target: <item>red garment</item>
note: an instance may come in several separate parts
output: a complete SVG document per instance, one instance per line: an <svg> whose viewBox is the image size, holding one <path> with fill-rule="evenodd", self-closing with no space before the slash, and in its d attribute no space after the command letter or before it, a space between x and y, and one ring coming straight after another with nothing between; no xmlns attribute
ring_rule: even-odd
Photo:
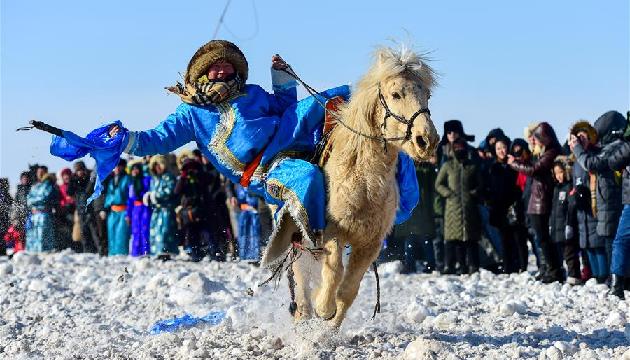
<svg viewBox="0 0 630 360"><path fill-rule="evenodd" d="M60 191L60 206L63 207L76 204L74 198L69 195L68 194L68 184L64 183L59 187Z"/></svg>
<svg viewBox="0 0 630 360"><path fill-rule="evenodd" d="M24 238L24 234L18 231L12 224L4 236L4 240L7 248L13 248L14 253L25 250Z"/></svg>
<svg viewBox="0 0 630 360"><path fill-rule="evenodd" d="M518 172L517 180L516 181L516 185L520 188L522 192L524 192L527 180L527 175L523 174L525 173Z"/></svg>

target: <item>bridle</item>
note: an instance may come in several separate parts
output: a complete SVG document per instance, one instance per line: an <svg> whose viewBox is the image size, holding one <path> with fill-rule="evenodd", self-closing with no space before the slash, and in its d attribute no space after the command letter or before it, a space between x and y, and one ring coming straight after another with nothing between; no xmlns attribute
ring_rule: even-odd
<svg viewBox="0 0 630 360"><path fill-rule="evenodd" d="M385 111L382 125L383 131L386 129L387 123L387 119L390 117L403 124L407 125L407 129L405 135L400 137L392 137L386 138L383 133L382 137L382 141L386 143L388 141L395 141L402 140L404 144L405 142L411 139L412 130L415 119L421 114L425 113L430 116L430 111L428 107L419 109L408 119L392 112L389 107L383 94L379 83L378 94L379 100Z"/></svg>

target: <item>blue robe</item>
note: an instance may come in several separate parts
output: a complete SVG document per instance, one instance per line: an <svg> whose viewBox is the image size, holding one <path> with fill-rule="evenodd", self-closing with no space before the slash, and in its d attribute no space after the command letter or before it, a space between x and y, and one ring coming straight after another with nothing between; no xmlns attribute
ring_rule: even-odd
<svg viewBox="0 0 630 360"><path fill-rule="evenodd" d="M150 241L151 255L178 254L178 241L176 235L175 199L174 191L175 187L175 178L169 173L165 173L161 175L152 177L150 191L153 193L151 205L152 210L150 232Z"/></svg>
<svg viewBox="0 0 630 360"><path fill-rule="evenodd" d="M129 255L129 246L130 230L129 225L126 220L127 216L127 210L128 194L130 178L127 174L117 176L113 176L107 185L104 207L110 210L107 218L108 252L108 256L117 255ZM120 211L116 211L111 208L115 205L121 205L125 208Z"/></svg>
<svg viewBox="0 0 630 360"><path fill-rule="evenodd" d="M149 243L150 231L151 209L142 203L143 196L149 190L151 178L150 176L143 176L142 181L143 189L137 195L132 180L129 186L129 193L127 213L131 223L131 232L132 236L130 250L130 256L139 256L148 255L150 252L150 247Z"/></svg>
<svg viewBox="0 0 630 360"><path fill-rule="evenodd" d="M244 93L231 100L216 106L197 106L183 103L170 115L154 129L136 132L131 132L123 128L122 134L112 139L106 139L107 148L119 151L122 146L125 152L139 156L168 153L191 141L195 141L198 147L214 166L225 176L238 184L247 164L251 163L261 153L262 160L251 180L249 190L263 196L267 203L277 205L277 218L287 213L293 218L305 238L314 242L314 232L322 231L325 227L326 196L324 178L320 168L306 160L314 150L322 135L324 110L312 95L295 103L295 87L274 85L274 94L269 94L258 85L245 85ZM400 204L396 222L400 223L408 217L420 198L413 164L407 155L400 154L397 178L401 189ZM322 92L326 98L341 96L348 100L350 93L349 86L342 86ZM100 145L99 156L106 158ZM96 129L94 133L103 134Z"/></svg>
<svg viewBox="0 0 630 360"><path fill-rule="evenodd" d="M33 253L48 252L54 250L54 231L53 220L51 211L57 198L57 193L51 179L47 179L32 186L27 196L27 206L35 212L30 215L30 225L27 229L26 234L26 250Z"/></svg>
<svg viewBox="0 0 630 360"><path fill-rule="evenodd" d="M236 198L241 210L238 222L239 229L238 240L238 251L240 260L252 260L256 261L260 260L260 252L261 232L260 217L258 213L258 198L250 194L246 189L239 185L236 185ZM245 210L242 205L247 205Z"/></svg>

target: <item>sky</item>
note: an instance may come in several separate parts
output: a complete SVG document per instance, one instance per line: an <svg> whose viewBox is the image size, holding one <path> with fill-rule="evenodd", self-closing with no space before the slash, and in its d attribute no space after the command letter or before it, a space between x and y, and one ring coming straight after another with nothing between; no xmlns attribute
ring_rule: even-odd
<svg viewBox="0 0 630 360"><path fill-rule="evenodd" d="M355 83L371 64L374 47L404 42L428 54L440 78L430 102L432 118L441 135L444 120L461 119L466 132L482 140L491 128L502 127L510 137L522 137L524 126L535 121L549 121L563 138L571 124L580 118L592 121L609 109L624 112L630 108L630 12L628 0L485 1L277 1L232 0L216 37L235 42L244 52L250 65L250 82L271 89L269 69L272 54L279 53L307 83L318 89ZM9 177L13 187L27 163L46 163L54 171L71 164L48 154L50 136L40 132L14 132L34 118L82 135L102 124L119 119L131 130L150 129L173 112L180 100L162 89L178 80L195 50L212 38L227 1L76 1L4 0L0 2L0 177Z"/></svg>

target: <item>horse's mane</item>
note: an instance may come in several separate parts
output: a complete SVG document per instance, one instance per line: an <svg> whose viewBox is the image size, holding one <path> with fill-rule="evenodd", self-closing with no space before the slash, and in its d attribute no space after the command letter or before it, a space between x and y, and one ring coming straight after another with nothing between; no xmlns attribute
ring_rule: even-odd
<svg viewBox="0 0 630 360"><path fill-rule="evenodd" d="M424 54L413 51L410 47L403 44L398 49L382 46L378 47L373 54L373 63L369 70L358 82L348 103L341 107L337 115L347 124L359 131L367 134L378 135L380 130L375 126L374 119L378 102L378 87L381 82L392 77L403 75L408 77L415 78L425 87L430 89L436 85L436 75L434 71L427 63L427 59ZM347 150L356 149L365 141L372 141L359 136L353 136L349 131L337 132L336 137L337 143L346 144Z"/></svg>

